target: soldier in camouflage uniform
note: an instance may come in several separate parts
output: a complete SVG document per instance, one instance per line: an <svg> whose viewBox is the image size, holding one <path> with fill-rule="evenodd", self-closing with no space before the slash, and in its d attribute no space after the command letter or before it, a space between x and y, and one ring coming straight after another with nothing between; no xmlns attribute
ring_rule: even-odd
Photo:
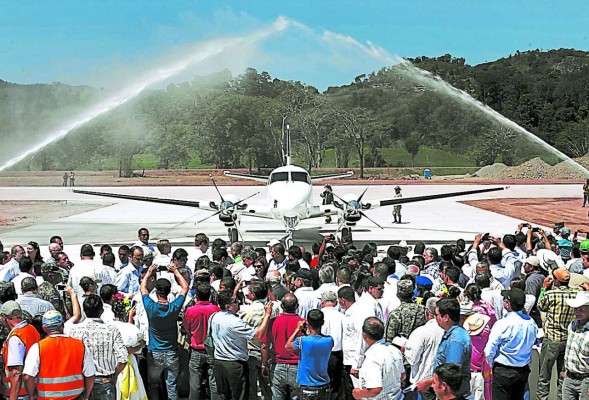
<svg viewBox="0 0 589 400"><path fill-rule="evenodd" d="M41 273L45 281L39 286L38 293L43 299L50 302L55 308L58 311L65 317L68 315L72 315L72 308L70 296L65 296L56 289L55 285L62 284L67 280L67 277L61 268L55 263L44 263L41 268ZM64 305L64 300L65 302L65 308Z"/></svg>
<svg viewBox="0 0 589 400"><path fill-rule="evenodd" d="M425 307L414 302L414 292L415 288L413 282L408 279L401 279L397 285L397 294L401 302L400 306L389 314L385 337L387 342L392 342L395 337L401 337L408 339L410 334L418 327L426 324L425 315Z"/></svg>
<svg viewBox="0 0 589 400"><path fill-rule="evenodd" d="M393 208L394 223L401 223L401 210L402 206L400 205L395 205ZM393 189L395 190L395 194L394 198L396 199L398 198L402 198L401 189L398 185Z"/></svg>

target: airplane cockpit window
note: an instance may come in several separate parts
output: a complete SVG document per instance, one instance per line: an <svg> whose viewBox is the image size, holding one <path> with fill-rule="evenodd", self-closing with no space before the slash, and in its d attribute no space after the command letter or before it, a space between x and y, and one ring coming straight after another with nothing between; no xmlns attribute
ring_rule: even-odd
<svg viewBox="0 0 589 400"><path fill-rule="evenodd" d="M276 172L272 174L270 178L270 183L279 182L284 182L288 181L288 172Z"/></svg>
<svg viewBox="0 0 589 400"><path fill-rule="evenodd" d="M291 172L293 182L301 182L310 183L310 178L308 173L304 172Z"/></svg>

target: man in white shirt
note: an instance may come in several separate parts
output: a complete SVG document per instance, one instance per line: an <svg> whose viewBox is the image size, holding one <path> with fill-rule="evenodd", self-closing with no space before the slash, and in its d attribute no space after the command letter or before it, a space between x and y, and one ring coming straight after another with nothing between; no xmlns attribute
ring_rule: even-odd
<svg viewBox="0 0 589 400"><path fill-rule="evenodd" d="M320 308L320 301L312 287L312 280L313 278L310 269L305 269L301 268L294 274L294 286L297 288L294 293L298 300L299 305L297 313L300 317L306 319L308 312L311 310Z"/></svg>
<svg viewBox="0 0 589 400"><path fill-rule="evenodd" d="M20 273L19 263L21 258L25 256L25 250L21 245L16 245L11 248L11 252L12 258L5 264L0 266L0 281L9 282Z"/></svg>
<svg viewBox="0 0 589 400"><path fill-rule="evenodd" d="M23 294L22 287L22 282L24 278L30 277L35 278L31 273L33 268L33 261L28 257L25 256L20 259L19 264L20 273L15 277L14 277L12 281L14 285L16 292L19 296Z"/></svg>
<svg viewBox="0 0 589 400"><path fill-rule="evenodd" d="M118 273L116 281L114 283L117 287L119 291L131 296L139 291L139 282L143 259L143 248L137 246L130 248L130 260L127 266L121 269Z"/></svg>
<svg viewBox="0 0 589 400"><path fill-rule="evenodd" d="M362 329L362 336L368 347L365 353L365 358L360 370L359 375L360 387L353 390L352 394L355 399L359 399L370 398L378 400L400 400L403 396L401 390L401 382L405 379L405 375L402 352L390 343L383 341L384 331L384 323L377 318L371 317L364 321Z"/></svg>
<svg viewBox="0 0 589 400"><path fill-rule="evenodd" d="M269 270L278 270L282 277L286 270L286 264L289 262L285 255L285 248L281 243L277 243L272 247L270 252L272 259L269 265Z"/></svg>
<svg viewBox="0 0 589 400"><path fill-rule="evenodd" d="M147 228L140 228L138 232L138 238L139 240L132 246L138 246L143 248L144 252L144 256L148 254L154 254L154 256L160 253L157 250L153 245L149 243L150 234Z"/></svg>
<svg viewBox="0 0 589 400"><path fill-rule="evenodd" d="M328 291L335 293L337 293L338 287L334 282L335 277L334 274L334 269L331 265L326 263L321 268L318 273L319 279L321 284L318 289L314 290L318 298L321 298L322 294Z"/></svg>
<svg viewBox="0 0 589 400"><path fill-rule="evenodd" d="M288 257L289 261L295 261L295 260L299 262L300 268L306 269L310 269L310 267L306 261L302 259L302 251L300 247L296 246L291 246L288 251Z"/></svg>
<svg viewBox="0 0 589 400"><path fill-rule="evenodd" d="M411 370L410 383L414 384L422 380L432 378L433 374L436 353L440 343L444 334L444 330L439 326L436 320L436 304L439 299L434 297L427 300L425 308L426 324L415 329L410 335L406 343L404 351L406 359L411 366Z"/></svg>
<svg viewBox="0 0 589 400"><path fill-rule="evenodd" d="M324 315L324 324L321 329L321 334L333 337L334 343L328 365L328 373L330 377L332 394L337 395L337 397L344 396L342 392L343 387L342 382L343 371L344 371L342 346L343 330L345 319L344 314L338 311L338 301L337 294L333 291L324 291L321 295L321 310Z"/></svg>
<svg viewBox="0 0 589 400"><path fill-rule="evenodd" d="M368 311L371 316L375 316L379 319L384 322L384 317L381 305L378 301L382 296L384 291L384 282L381 278L373 276L367 279L366 285L367 289L360 297L358 301L360 307Z"/></svg>
<svg viewBox="0 0 589 400"><path fill-rule="evenodd" d="M94 261L95 252L91 244L85 244L81 248L80 255L81 260L70 270L68 281L68 285L72 287L80 300L84 293L84 292L80 286L80 279L85 276L93 278L97 284L97 290L100 291L101 285L113 283L104 266Z"/></svg>
<svg viewBox="0 0 589 400"><path fill-rule="evenodd" d="M491 276L487 273L480 273L475 275L475 282L481 289L481 298L490 303L494 307L497 320L503 319L504 301L501 290L492 289L490 286L490 282Z"/></svg>

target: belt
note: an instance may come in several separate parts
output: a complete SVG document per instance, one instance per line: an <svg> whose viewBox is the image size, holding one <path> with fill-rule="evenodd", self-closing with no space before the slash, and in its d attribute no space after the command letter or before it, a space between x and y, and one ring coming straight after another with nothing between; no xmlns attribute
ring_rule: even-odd
<svg viewBox="0 0 589 400"><path fill-rule="evenodd" d="M109 375L95 376L94 379L95 383L97 381L103 383L107 383L111 382L114 378L114 373L113 375Z"/></svg>
<svg viewBox="0 0 589 400"><path fill-rule="evenodd" d="M194 351L199 352L206 353L206 349L198 349L191 346L191 350Z"/></svg>
<svg viewBox="0 0 589 400"><path fill-rule="evenodd" d="M300 385L301 390L302 389L309 390L318 390L327 389L330 387L330 383L319 386L310 386Z"/></svg>
<svg viewBox="0 0 589 400"><path fill-rule="evenodd" d="M525 368L529 369L529 365L521 366L514 366L506 365L499 363L495 362L494 365L495 366L497 366L510 369L525 369Z"/></svg>
<svg viewBox="0 0 589 400"><path fill-rule="evenodd" d="M567 370L566 372L566 376L576 380L582 380L588 378L589 378L589 373L582 374L571 372Z"/></svg>

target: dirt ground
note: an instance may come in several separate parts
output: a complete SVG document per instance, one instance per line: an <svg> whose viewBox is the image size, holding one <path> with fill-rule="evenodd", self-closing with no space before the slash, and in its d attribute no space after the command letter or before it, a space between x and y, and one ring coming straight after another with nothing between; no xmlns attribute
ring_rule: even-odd
<svg viewBox="0 0 589 400"><path fill-rule="evenodd" d="M509 216L533 224L552 227L555 222L563 222L570 228L572 232L579 230L589 231L588 218L588 212L589 208L582 208L582 198L522 199L505 198L505 199L482 200L462 201L462 203L486 210Z"/></svg>
<svg viewBox="0 0 589 400"><path fill-rule="evenodd" d="M20 228L54 220L104 207L106 205L86 204L74 203L63 201L0 201L0 234L9 231Z"/></svg>
<svg viewBox="0 0 589 400"><path fill-rule="evenodd" d="M223 175L223 170L145 170L144 177L124 178L118 178L118 171L76 171L76 186L195 186L211 185L210 176L212 174L219 185L263 185L263 183L247 180L231 178ZM370 176L370 170L368 170L365 178L361 180L357 174L350 178L334 180L333 185L391 185L482 184L506 185L515 184L566 184L577 183L582 184L583 180L542 179L518 180L493 180L478 178L461 178L436 176L431 180L388 179L382 175ZM62 186L63 171L20 171L16 172L0 172L0 187L15 186ZM248 173L248 170L238 170L234 172ZM327 181L317 182L317 185L324 185ZM336 170L330 169L324 173L332 173ZM342 172L350 169L341 169Z"/></svg>

